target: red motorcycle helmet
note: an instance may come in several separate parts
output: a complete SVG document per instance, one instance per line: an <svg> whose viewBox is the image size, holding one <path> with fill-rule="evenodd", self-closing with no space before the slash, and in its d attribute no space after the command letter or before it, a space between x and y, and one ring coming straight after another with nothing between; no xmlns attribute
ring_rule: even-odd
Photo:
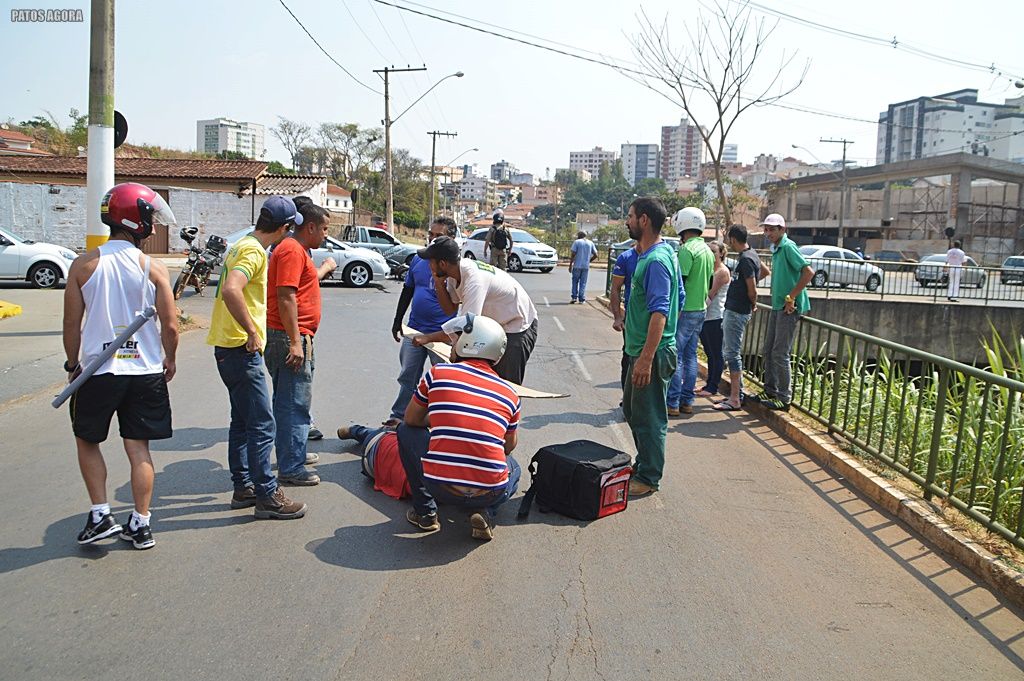
<svg viewBox="0 0 1024 681"><path fill-rule="evenodd" d="M105 194L100 205L101 221L109 227L119 229L127 232L140 241L152 234L155 222L171 226L176 225L176 220L170 208L160 195L147 186L136 183L122 183L115 186Z"/></svg>

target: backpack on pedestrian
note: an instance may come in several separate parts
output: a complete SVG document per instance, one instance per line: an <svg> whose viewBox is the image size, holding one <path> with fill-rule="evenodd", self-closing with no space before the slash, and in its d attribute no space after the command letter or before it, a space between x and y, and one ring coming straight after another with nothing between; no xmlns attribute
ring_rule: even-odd
<svg viewBox="0 0 1024 681"><path fill-rule="evenodd" d="M540 512L554 511L579 520L594 520L625 510L628 502L628 486L633 470L630 456L624 452L587 440L577 440L571 442L543 447L533 457L528 467L532 479L531 486L524 496L517 515L519 519L526 518L535 499Z"/></svg>
<svg viewBox="0 0 1024 681"><path fill-rule="evenodd" d="M497 227L494 231L491 242L492 248L501 251L508 249L508 231L503 227Z"/></svg>

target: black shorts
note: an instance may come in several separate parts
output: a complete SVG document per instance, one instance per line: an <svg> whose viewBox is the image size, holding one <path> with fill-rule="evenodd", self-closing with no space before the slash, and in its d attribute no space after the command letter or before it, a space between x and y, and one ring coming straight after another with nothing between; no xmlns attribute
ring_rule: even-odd
<svg viewBox="0 0 1024 681"><path fill-rule="evenodd" d="M118 416L120 436L125 439L148 440L166 439L172 437L171 412L166 381L162 374L130 375L101 374L90 377L70 399L70 412L75 436L90 443L101 443L107 439L112 416L116 412Z"/></svg>

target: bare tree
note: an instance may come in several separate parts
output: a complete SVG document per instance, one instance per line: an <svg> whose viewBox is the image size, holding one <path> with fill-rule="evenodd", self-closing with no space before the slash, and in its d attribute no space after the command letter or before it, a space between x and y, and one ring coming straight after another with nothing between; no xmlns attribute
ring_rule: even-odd
<svg viewBox="0 0 1024 681"><path fill-rule="evenodd" d="M683 44L678 46L678 25L670 26L668 17L656 25L642 9L639 18L640 32L631 39L634 53L646 76L623 72L627 76L680 106L698 128L712 165L723 218L717 229L732 222L731 200L726 194L722 162L726 141L738 119L750 108L774 103L795 91L802 83L809 66L808 61L795 82L785 84L782 79L797 55L783 52L777 65L764 63L765 46L778 24L767 24L764 18L755 18L746 2L716 2L713 16L698 11L695 28L684 24ZM708 109L714 124L709 127L699 124ZM755 78L765 72L763 79Z"/></svg>
<svg viewBox="0 0 1024 681"><path fill-rule="evenodd" d="M291 159L292 170L296 170L296 163L302 149L311 139L311 129L309 125L301 122L290 120L279 115L279 124L271 129L272 134L279 140L289 154Z"/></svg>

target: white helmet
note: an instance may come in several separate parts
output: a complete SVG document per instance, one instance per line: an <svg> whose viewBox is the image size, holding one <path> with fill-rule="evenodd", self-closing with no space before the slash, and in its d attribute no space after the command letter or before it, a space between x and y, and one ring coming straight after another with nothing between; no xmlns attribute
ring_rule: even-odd
<svg viewBox="0 0 1024 681"><path fill-rule="evenodd" d="M677 234L681 235L686 231L694 231L703 232L706 226L706 217L701 209L694 207L687 207L680 210L674 215L672 220L673 226Z"/></svg>
<svg viewBox="0 0 1024 681"><path fill-rule="evenodd" d="M465 359L484 359L493 362L499 361L505 352L507 344L507 336L501 325L491 318L471 313L467 313L464 318L460 318L461 328L455 330L462 331L454 343L455 352L458 356Z"/></svg>

